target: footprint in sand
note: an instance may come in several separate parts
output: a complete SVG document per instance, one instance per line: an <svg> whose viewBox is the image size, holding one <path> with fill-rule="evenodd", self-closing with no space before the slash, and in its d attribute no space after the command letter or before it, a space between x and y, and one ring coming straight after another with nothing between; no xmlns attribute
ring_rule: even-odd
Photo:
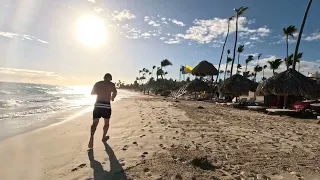
<svg viewBox="0 0 320 180"><path fill-rule="evenodd" d="M143 137L147 135L140 135L140 139L141 138Z"/></svg>
<svg viewBox="0 0 320 180"><path fill-rule="evenodd" d="M72 172L77 171L81 168L85 167L87 165L84 163L82 164L81 164L77 167L71 170Z"/></svg>
<svg viewBox="0 0 320 180"><path fill-rule="evenodd" d="M138 143L137 142L133 142L134 145L138 145Z"/></svg>
<svg viewBox="0 0 320 180"><path fill-rule="evenodd" d="M145 152L140 156L144 158L144 156L145 158L147 154L148 156L148 152Z"/></svg>
<svg viewBox="0 0 320 180"><path fill-rule="evenodd" d="M125 151L128 149L128 145L126 145L121 149Z"/></svg>
<svg viewBox="0 0 320 180"><path fill-rule="evenodd" d="M163 135L161 135L160 134L159 139L163 139Z"/></svg>

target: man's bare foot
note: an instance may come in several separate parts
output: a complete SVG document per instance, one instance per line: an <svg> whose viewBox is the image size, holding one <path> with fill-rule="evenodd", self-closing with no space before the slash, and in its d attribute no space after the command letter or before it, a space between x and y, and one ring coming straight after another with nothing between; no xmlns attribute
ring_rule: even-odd
<svg viewBox="0 0 320 180"><path fill-rule="evenodd" d="M93 147L93 138L90 138L88 146L89 149L92 149Z"/></svg>
<svg viewBox="0 0 320 180"><path fill-rule="evenodd" d="M105 142L111 137L107 136L104 136L102 139L103 142Z"/></svg>

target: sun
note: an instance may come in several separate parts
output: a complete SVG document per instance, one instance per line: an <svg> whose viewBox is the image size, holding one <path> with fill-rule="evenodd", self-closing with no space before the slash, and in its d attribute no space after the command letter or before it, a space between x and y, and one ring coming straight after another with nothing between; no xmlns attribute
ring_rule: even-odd
<svg viewBox="0 0 320 180"><path fill-rule="evenodd" d="M81 17L80 17L77 23L76 31L77 37L80 41L86 45L91 46L93 47L102 45L105 42L106 38L106 28L104 23L102 19L97 16L93 15L85 15Z"/></svg>

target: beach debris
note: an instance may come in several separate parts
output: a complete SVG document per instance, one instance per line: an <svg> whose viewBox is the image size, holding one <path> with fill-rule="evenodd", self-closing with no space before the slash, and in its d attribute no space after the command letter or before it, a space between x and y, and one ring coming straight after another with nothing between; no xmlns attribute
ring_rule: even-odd
<svg viewBox="0 0 320 180"><path fill-rule="evenodd" d="M176 100L173 102L181 102L177 100Z"/></svg>
<svg viewBox="0 0 320 180"><path fill-rule="evenodd" d="M198 109L206 109L202 106L198 106Z"/></svg>
<svg viewBox="0 0 320 180"><path fill-rule="evenodd" d="M75 168L71 170L72 172L76 171L80 168L82 168L86 166L86 165L87 164L83 163L81 164Z"/></svg>
<svg viewBox="0 0 320 180"><path fill-rule="evenodd" d="M194 166L199 168L203 170L215 170L215 166L213 166L207 158L206 156L204 157L198 157L193 159L190 163Z"/></svg>

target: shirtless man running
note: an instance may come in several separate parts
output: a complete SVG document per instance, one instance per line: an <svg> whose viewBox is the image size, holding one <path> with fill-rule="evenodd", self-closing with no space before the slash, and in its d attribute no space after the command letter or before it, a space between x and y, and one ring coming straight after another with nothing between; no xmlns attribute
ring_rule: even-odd
<svg viewBox="0 0 320 180"><path fill-rule="evenodd" d="M93 123L91 126L91 134L88 146L89 150L93 148L93 145L94 135L99 122L99 118L104 118L104 123L102 141L104 142L108 140L109 136L106 136L107 132L109 128L109 121L111 114L111 106L110 101L114 101L114 100L117 95L117 91L114 83L111 82L112 78L111 74L107 73L104 77L104 80L102 81L97 82L94 86L92 90L91 95L97 95L96 103L94 104L93 117Z"/></svg>

